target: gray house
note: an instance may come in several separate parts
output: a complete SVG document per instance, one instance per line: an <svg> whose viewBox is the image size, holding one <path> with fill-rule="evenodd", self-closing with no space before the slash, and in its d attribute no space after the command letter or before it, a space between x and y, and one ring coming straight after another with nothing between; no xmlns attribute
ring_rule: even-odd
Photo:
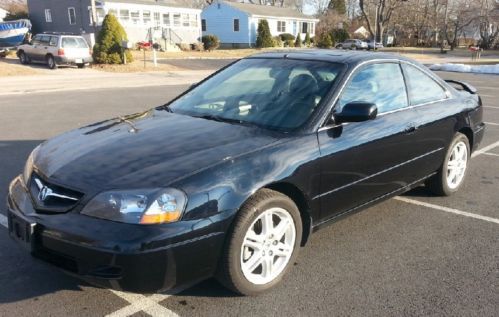
<svg viewBox="0 0 499 317"><path fill-rule="evenodd" d="M96 22L94 27L92 13L91 0L28 0L28 9L35 33L46 32L67 32L85 35L88 42L93 43L94 34L98 32L104 18L108 13L116 16L127 33L129 40L134 43L151 39L158 41L167 39L172 44L188 44L197 42L201 35L201 10L186 7L171 0L95 0L96 14Z"/></svg>

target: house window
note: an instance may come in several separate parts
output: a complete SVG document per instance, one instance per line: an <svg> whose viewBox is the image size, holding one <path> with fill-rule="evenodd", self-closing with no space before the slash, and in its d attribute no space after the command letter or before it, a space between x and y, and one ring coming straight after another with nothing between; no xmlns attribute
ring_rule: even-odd
<svg viewBox="0 0 499 317"><path fill-rule="evenodd" d="M128 22L130 18L130 14L129 10L123 9L122 8L119 12L119 18L121 21Z"/></svg>
<svg viewBox="0 0 499 317"><path fill-rule="evenodd" d="M239 32L240 28L239 21L239 19L234 19L233 22L233 28L234 32Z"/></svg>
<svg viewBox="0 0 499 317"><path fill-rule="evenodd" d="M196 27L197 29L198 25L198 18L196 14L189 14L190 26L192 27Z"/></svg>
<svg viewBox="0 0 499 317"><path fill-rule="evenodd" d="M68 9L69 24L71 25L75 25L76 23L76 18L75 9L74 7L71 7L69 8Z"/></svg>
<svg viewBox="0 0 499 317"><path fill-rule="evenodd" d="M140 11L138 10L133 10L129 13L131 14L131 19L134 25L135 24L139 24L140 22Z"/></svg>
<svg viewBox="0 0 499 317"><path fill-rule="evenodd" d="M145 24L149 24L151 21L151 11L145 11L144 9L143 14L143 23Z"/></svg>
<svg viewBox="0 0 499 317"><path fill-rule="evenodd" d="M187 14L182 14L182 25L185 27L189 27L190 23L189 25L189 15Z"/></svg>
<svg viewBox="0 0 499 317"><path fill-rule="evenodd" d="M170 14L168 13L164 14L163 15L163 24L167 26L170 26Z"/></svg>
<svg viewBox="0 0 499 317"><path fill-rule="evenodd" d="M277 21L277 31L280 32L286 32L286 22L284 21Z"/></svg>
<svg viewBox="0 0 499 317"><path fill-rule="evenodd" d="M45 19L47 23L51 23L52 22L51 9L45 9Z"/></svg>
<svg viewBox="0 0 499 317"><path fill-rule="evenodd" d="M206 20L204 19L201 20L201 24L202 30L203 32L207 30L207 27Z"/></svg>
<svg viewBox="0 0 499 317"><path fill-rule="evenodd" d="M310 34L313 35L315 34L315 23L311 22L313 23L310 23Z"/></svg>
<svg viewBox="0 0 499 317"><path fill-rule="evenodd" d="M159 12L154 12L154 21L156 26L160 26L161 24L161 16Z"/></svg>
<svg viewBox="0 0 499 317"><path fill-rule="evenodd" d="M118 17L117 12L117 10L115 9L109 9L108 12L108 14L111 14L115 16L116 17Z"/></svg>
<svg viewBox="0 0 499 317"><path fill-rule="evenodd" d="M103 21L105 16L105 12L103 8L96 8L96 11L97 21L96 25L101 25ZM90 7L89 8L90 25L94 24L93 23L92 11Z"/></svg>
<svg viewBox="0 0 499 317"><path fill-rule="evenodd" d="M307 22L303 22L302 24L302 28L301 33L307 33L308 31L308 24Z"/></svg>
<svg viewBox="0 0 499 317"><path fill-rule="evenodd" d="M173 13L173 18L174 26L181 26L181 15L179 13L175 13L174 15Z"/></svg>

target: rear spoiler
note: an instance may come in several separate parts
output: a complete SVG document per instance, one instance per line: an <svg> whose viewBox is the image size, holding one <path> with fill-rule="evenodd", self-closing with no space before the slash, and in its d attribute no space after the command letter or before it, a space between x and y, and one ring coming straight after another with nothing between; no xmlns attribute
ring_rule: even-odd
<svg viewBox="0 0 499 317"><path fill-rule="evenodd" d="M477 89L471 85L465 82L454 80L445 80L445 82L458 85L461 87L460 90L464 90L470 93L471 94L475 94L477 93Z"/></svg>

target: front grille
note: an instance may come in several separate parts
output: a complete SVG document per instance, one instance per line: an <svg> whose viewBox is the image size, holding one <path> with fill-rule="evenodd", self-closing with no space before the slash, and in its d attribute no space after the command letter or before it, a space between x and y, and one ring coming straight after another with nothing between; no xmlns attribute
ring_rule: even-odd
<svg viewBox="0 0 499 317"><path fill-rule="evenodd" d="M83 195L82 193L59 186L47 181L35 173L33 173L30 180L29 187L31 196L35 204L35 209L39 212L60 213L67 212L76 205Z"/></svg>

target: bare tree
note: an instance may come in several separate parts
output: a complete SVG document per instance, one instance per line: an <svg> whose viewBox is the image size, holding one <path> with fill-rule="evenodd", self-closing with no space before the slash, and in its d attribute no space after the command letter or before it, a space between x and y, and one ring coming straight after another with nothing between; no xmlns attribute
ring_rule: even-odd
<svg viewBox="0 0 499 317"><path fill-rule="evenodd" d="M499 2L492 0L479 0L479 9L478 7L479 12L477 22L481 39L480 47L487 49L491 47L499 36Z"/></svg>
<svg viewBox="0 0 499 317"><path fill-rule="evenodd" d="M386 26L389 24L391 18L395 11L401 8L402 4L405 0L359 0L359 6L361 13L365 20L367 25L367 28L370 33L372 37L376 37L376 42L383 38Z"/></svg>

